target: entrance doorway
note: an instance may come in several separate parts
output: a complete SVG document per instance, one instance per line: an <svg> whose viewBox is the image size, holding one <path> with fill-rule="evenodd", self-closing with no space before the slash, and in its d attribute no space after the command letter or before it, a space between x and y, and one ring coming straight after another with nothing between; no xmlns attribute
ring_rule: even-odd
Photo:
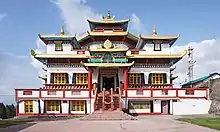
<svg viewBox="0 0 220 132"><path fill-rule="evenodd" d="M161 101L161 113L164 114L170 114L170 100L164 100L166 101Z"/></svg>
<svg viewBox="0 0 220 132"><path fill-rule="evenodd" d="M114 91L115 85L115 77L113 76L103 76L102 80L102 84L103 88L107 89L105 90L110 90L112 87Z"/></svg>

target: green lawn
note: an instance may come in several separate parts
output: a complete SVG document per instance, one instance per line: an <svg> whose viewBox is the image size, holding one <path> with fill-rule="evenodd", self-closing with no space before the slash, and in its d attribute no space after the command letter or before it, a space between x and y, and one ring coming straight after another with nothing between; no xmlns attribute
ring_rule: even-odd
<svg viewBox="0 0 220 132"><path fill-rule="evenodd" d="M25 118L27 119L14 119L0 120L0 128L4 128L9 126L16 125L24 124L28 122L32 122L34 120L29 119Z"/></svg>
<svg viewBox="0 0 220 132"><path fill-rule="evenodd" d="M181 118L176 120L187 122L193 124L195 124L201 126L207 127L213 129L220 130L220 117L216 118Z"/></svg>
<svg viewBox="0 0 220 132"><path fill-rule="evenodd" d="M79 117L75 116L73 117L39 117L29 118L25 117L21 118L23 117L19 118L14 118L2 120L0 120L0 128L4 128L9 126L16 125L24 124L28 122L41 121L51 121L64 120L76 118L79 118L80 116Z"/></svg>

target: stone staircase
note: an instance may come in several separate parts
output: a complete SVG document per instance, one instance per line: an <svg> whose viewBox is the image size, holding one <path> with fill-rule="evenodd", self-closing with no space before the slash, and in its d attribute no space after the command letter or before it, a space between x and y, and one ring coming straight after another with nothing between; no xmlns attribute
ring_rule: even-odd
<svg viewBox="0 0 220 132"><path fill-rule="evenodd" d="M111 106L111 94L107 91L103 91L106 92L104 97L105 99L104 109L102 109L103 99L103 92L99 93L97 97L97 99L95 103L95 112L79 120L137 120L136 118L130 115L125 113L122 111L120 111L120 106L119 95L114 93L113 96L113 109Z"/></svg>
<svg viewBox="0 0 220 132"><path fill-rule="evenodd" d="M121 111L96 111L91 114L87 116L80 119L80 120L85 121L95 121L99 120L100 122L100 120L104 121L113 120L136 120L138 119Z"/></svg>

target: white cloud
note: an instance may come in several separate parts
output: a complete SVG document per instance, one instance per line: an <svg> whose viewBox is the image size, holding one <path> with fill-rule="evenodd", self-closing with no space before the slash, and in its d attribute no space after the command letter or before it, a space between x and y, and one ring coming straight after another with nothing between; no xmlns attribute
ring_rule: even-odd
<svg viewBox="0 0 220 132"><path fill-rule="evenodd" d="M30 63L30 58L26 56L17 56L10 53L6 51L2 50L0 52L0 75L1 73L0 80L0 102L9 103L11 103L15 101L15 93L14 89L17 88L37 88L41 86L40 80L38 78L38 70L33 67Z"/></svg>
<svg viewBox="0 0 220 132"><path fill-rule="evenodd" d="M2 13L1 15L0 13L0 21L4 19L7 15L6 13Z"/></svg>
<svg viewBox="0 0 220 132"><path fill-rule="evenodd" d="M219 68L220 62L220 55L219 57L220 50L220 46L219 44L220 40L212 39L210 40L206 40L199 42L192 42L186 45L180 46L177 45L173 47L173 49L179 51L183 49L188 47L190 44L194 49L194 58L196 61L194 68L194 79L207 75L214 72L220 72L220 66ZM185 79L188 79L187 75L188 69L188 57L187 55L178 63L177 64L177 68L175 72L173 72L179 75L179 78L175 80L176 85L177 85L184 82Z"/></svg>
<svg viewBox="0 0 220 132"><path fill-rule="evenodd" d="M66 26L68 31L72 34L77 33L77 35L81 34L87 31L88 30L88 26L87 19L100 19L101 17L101 15L100 14L95 12L90 6L86 5L86 0L57 0L55 1L50 1L53 2L60 10L61 16Z"/></svg>
<svg viewBox="0 0 220 132"><path fill-rule="evenodd" d="M130 28L130 30L135 34L137 35L142 34L147 34L147 31L144 25L141 21L139 17L134 13L131 15Z"/></svg>

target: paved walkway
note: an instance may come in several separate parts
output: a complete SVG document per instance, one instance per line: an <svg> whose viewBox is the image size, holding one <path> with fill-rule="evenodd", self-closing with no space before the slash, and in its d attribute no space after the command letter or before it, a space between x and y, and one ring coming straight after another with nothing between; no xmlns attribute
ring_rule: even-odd
<svg viewBox="0 0 220 132"><path fill-rule="evenodd" d="M174 120L172 116L148 116L146 117L140 117L139 120L135 121L80 121L77 119L73 119L62 121L61 121L39 122L39 123L27 125L26 127L16 126L11 127L1 131L0 129L0 132L53 132L98 132L96 131L103 132L155 132L206 132L217 132L217 131L202 127L186 123L181 122Z"/></svg>

